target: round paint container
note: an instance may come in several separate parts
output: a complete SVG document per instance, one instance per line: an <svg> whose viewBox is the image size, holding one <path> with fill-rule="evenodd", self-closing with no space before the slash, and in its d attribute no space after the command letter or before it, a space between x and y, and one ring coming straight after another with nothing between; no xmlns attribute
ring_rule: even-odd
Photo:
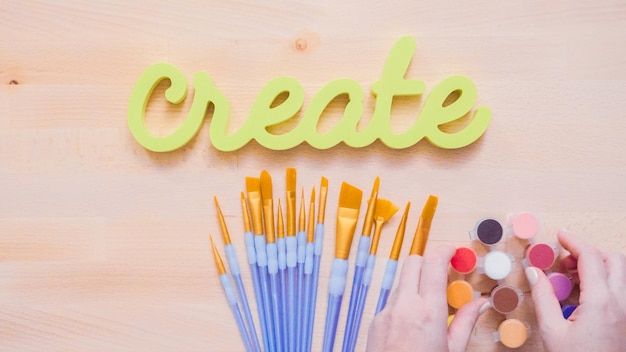
<svg viewBox="0 0 626 352"><path fill-rule="evenodd" d="M448 285L446 293L447 295L447 301L450 306L457 309L461 308L464 305L472 301L474 297L474 292L471 284L466 281L462 280L455 280Z"/></svg>
<svg viewBox="0 0 626 352"><path fill-rule="evenodd" d="M512 269L513 265L513 258L507 254L503 252L494 250L488 253L485 256L483 260L483 270L486 275L490 278L494 280L499 280L503 279L508 276Z"/></svg>
<svg viewBox="0 0 626 352"><path fill-rule="evenodd" d="M498 328L498 332L496 334L496 340L498 340L505 346L511 348L516 348L520 347L525 343L528 338L529 334L529 330L528 326L521 321L517 319L507 319L500 324Z"/></svg>
<svg viewBox="0 0 626 352"><path fill-rule="evenodd" d="M553 288L555 295L559 301L563 301L569 297L573 289L573 285L570 279L565 275L561 273L554 272L548 274L547 277L551 284Z"/></svg>
<svg viewBox="0 0 626 352"><path fill-rule="evenodd" d="M486 245L491 245L495 244L501 240L503 236L504 231L502 225L496 219L490 218L486 218L481 220L477 223L475 227L470 233L472 239L477 239L481 242Z"/></svg>
<svg viewBox="0 0 626 352"><path fill-rule="evenodd" d="M477 263L477 256L474 250L468 247L458 247L454 255L451 259L450 263L453 269L459 273L466 274L470 273L475 270Z"/></svg>
<svg viewBox="0 0 626 352"><path fill-rule="evenodd" d="M556 259L558 254L557 249L553 246L547 243L536 243L527 247L525 256L527 261L528 265L538 268L542 270L546 270L552 267Z"/></svg>
<svg viewBox="0 0 626 352"><path fill-rule="evenodd" d="M499 285L494 288L491 293L489 302L492 307L498 312L502 314L508 314L515 310L523 300L523 292L517 288L511 286L505 285Z"/></svg>
<svg viewBox="0 0 626 352"><path fill-rule="evenodd" d="M539 222L536 216L529 212L520 212L512 217L510 222L513 235L521 239L527 240L533 237L538 233L539 227Z"/></svg>
<svg viewBox="0 0 626 352"><path fill-rule="evenodd" d="M562 307L563 318L568 319L576 309L579 306L577 305L566 305Z"/></svg>

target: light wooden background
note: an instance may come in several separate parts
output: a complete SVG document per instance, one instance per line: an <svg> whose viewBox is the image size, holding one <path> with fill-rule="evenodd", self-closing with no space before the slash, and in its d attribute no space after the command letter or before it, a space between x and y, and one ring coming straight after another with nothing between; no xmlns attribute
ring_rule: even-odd
<svg viewBox="0 0 626 352"><path fill-rule="evenodd" d="M328 226L313 349L320 350L336 207L340 183L345 180L363 189L367 197L375 176L381 176L380 196L394 201L401 209L408 200L413 204L406 237L412 237L422 205L429 193L441 197L428 246L469 244L467 232L484 215L505 220L509 212L533 210L542 220L541 239L554 239L556 229L567 228L595 244L625 251L626 205L626 48L626 6L623 1L476 1L447 3L440 1L217 1L159 2L95 1L0 1L0 351L137 351L141 350L238 351L243 350L213 266L207 234L219 236L212 196L219 196L243 266L245 260L239 202L245 176L257 176L265 168L273 175L275 195L283 197L285 168L298 168L298 183L308 194L324 175L331 181L327 215ZM388 53L400 35L414 35L419 45L407 77L424 80L428 88L452 74L467 74L477 85L479 104L491 107L494 119L483 138L465 149L448 151L433 147L425 141L404 150L390 150L380 143L356 151L342 145L324 152L303 145L289 151L273 152L253 143L234 153L221 153L210 146L207 121L195 140L182 150L164 154L149 153L134 141L126 126L126 107L131 90L142 71L155 62L169 62L182 69L190 80L196 71L206 70L231 102L233 130L242 124L259 89L270 79L282 75L294 76L304 85L308 100L329 80L344 77L356 79L366 90L379 76ZM396 215L384 229L379 261L357 349L364 350L366 330L374 309L384 264L400 215ZM155 133L169 133L181 122L188 106L172 107L157 97L151 104L147 120ZM481 317L470 342L469 350L505 350L490 337L503 317L490 311ZM405 98L394 109L394 129L400 131L414 120L421 101ZM514 315L528 322L535 332L522 350L542 350L529 296ZM334 104L319 129L323 130L339 120L341 104ZM503 244L520 259L523 243L513 240ZM485 293L493 283L477 275L470 279ZM508 280L528 291L519 267ZM345 298L337 341L340 345L348 302ZM368 98L363 124L370 118L374 100Z"/></svg>

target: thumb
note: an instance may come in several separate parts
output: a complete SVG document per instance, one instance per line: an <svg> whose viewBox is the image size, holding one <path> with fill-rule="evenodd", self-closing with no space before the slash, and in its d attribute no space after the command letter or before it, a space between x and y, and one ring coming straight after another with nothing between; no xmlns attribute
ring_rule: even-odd
<svg viewBox="0 0 626 352"><path fill-rule="evenodd" d="M458 310L449 326L448 333L448 341L449 351L453 352L460 351L465 351L475 324L480 313L480 308L486 303L486 298L479 298L481 299L474 300L466 304Z"/></svg>
<svg viewBox="0 0 626 352"><path fill-rule="evenodd" d="M525 269L526 277L531 287L533 302L534 300L535 311L539 327L542 332L550 331L550 335L554 337L556 332L561 331L567 328L567 322L563 317L560 305L555 295L552 287L544 272L534 267L529 267Z"/></svg>

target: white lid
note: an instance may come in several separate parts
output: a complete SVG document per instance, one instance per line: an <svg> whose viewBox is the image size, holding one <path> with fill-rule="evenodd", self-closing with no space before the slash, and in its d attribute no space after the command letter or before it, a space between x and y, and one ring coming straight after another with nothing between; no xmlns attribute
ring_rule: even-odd
<svg viewBox="0 0 626 352"><path fill-rule="evenodd" d="M496 280L500 280L505 278L511 272L512 268L512 261L510 257L505 253L500 251L490 251L484 258L484 271L487 276L492 279Z"/></svg>

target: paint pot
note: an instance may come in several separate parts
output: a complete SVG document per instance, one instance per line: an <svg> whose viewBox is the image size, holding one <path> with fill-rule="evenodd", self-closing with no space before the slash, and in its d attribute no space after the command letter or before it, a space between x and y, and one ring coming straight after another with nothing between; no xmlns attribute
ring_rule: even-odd
<svg viewBox="0 0 626 352"><path fill-rule="evenodd" d="M497 285L491 292L489 302L491 306L498 312L502 314L508 314L515 310L523 300L523 293L520 289L507 285Z"/></svg>
<svg viewBox="0 0 626 352"><path fill-rule="evenodd" d="M566 319L568 319L576 309L579 306L577 305L564 305L562 308L563 317Z"/></svg>
<svg viewBox="0 0 626 352"><path fill-rule="evenodd" d="M486 245L493 245L499 242L502 238L504 233L503 228L499 221L495 219L491 218L487 218L480 220L472 231L470 231L470 239L477 239L481 242Z"/></svg>
<svg viewBox="0 0 626 352"><path fill-rule="evenodd" d="M565 275L561 273L555 272L547 274L547 277L553 288L556 298L560 301L567 299L570 295L573 289L573 285L570 279Z"/></svg>
<svg viewBox="0 0 626 352"><path fill-rule="evenodd" d="M558 255L558 249L554 246L550 244L546 243L535 243L527 247L525 256L526 262L529 265L538 268L542 270L547 270L552 267Z"/></svg>
<svg viewBox="0 0 626 352"><path fill-rule="evenodd" d="M494 333L494 340L501 342L505 346L509 348L519 348L525 343L529 336L530 330L528 326L523 322L517 319L507 319L501 323L498 328L498 331Z"/></svg>
<svg viewBox="0 0 626 352"><path fill-rule="evenodd" d="M460 309L464 305L472 301L475 295L473 288L469 282L462 280L455 280L449 284L446 291L448 304L453 308Z"/></svg>
<svg viewBox="0 0 626 352"><path fill-rule="evenodd" d="M476 269L477 263L477 256L474 250L468 247L458 247L456 251L450 262L451 265L454 270L461 274L466 274L470 273Z"/></svg>
<svg viewBox="0 0 626 352"><path fill-rule="evenodd" d="M539 229L539 222L536 216L529 212L521 212L514 215L510 220L511 228L513 235L521 239L527 240L533 237L538 233Z"/></svg>
<svg viewBox="0 0 626 352"><path fill-rule="evenodd" d="M494 250L486 254L482 261L482 271L490 278L494 280L499 280L503 279L508 276L512 269L513 265L514 258L511 256L501 251Z"/></svg>

